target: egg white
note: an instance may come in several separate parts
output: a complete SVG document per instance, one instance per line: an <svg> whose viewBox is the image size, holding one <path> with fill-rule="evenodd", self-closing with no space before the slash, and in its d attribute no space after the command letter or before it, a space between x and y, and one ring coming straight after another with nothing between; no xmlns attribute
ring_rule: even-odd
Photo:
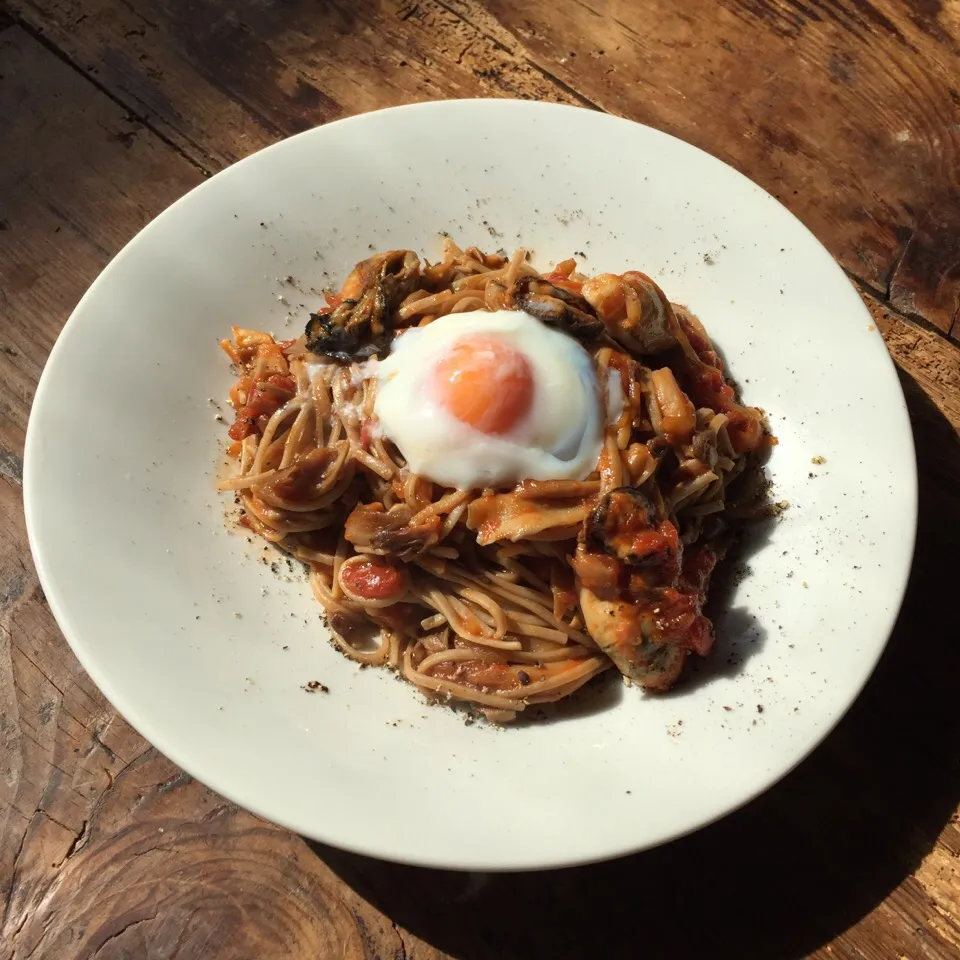
<svg viewBox="0 0 960 960"><path fill-rule="evenodd" d="M390 356L378 365L378 387L374 411L384 435L393 441L413 472L443 485L463 489L511 485L523 480L583 479L596 469L603 441L603 428L609 414L599 387L592 358L578 342L520 311L478 311L442 316L426 327L409 329L396 339ZM437 363L463 338L480 335L496 336L525 357L533 373L534 397L529 413L507 434L491 437L458 420L433 396L432 373Z"/></svg>

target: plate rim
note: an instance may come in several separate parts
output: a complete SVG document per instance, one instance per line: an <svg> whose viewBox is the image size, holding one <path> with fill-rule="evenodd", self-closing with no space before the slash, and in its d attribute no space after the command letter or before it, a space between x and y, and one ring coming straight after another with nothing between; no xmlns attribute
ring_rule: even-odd
<svg viewBox="0 0 960 960"><path fill-rule="evenodd" d="M896 401L904 417L905 438L910 454L903 466L902 478L909 488L903 491L910 510L909 543L904 545L902 575L883 630L884 639L865 663L863 681L837 700L836 714L816 732L804 749L787 765L759 779L759 785L716 812L650 842L623 843L615 850L601 850L589 856L515 857L506 860L495 855L483 861L450 855L400 856L360 842L333 839L322 830L298 824L237 796L235 791L209 782L175 743L170 743L163 729L154 730L149 722L141 724L134 700L113 683L88 646L61 601L45 560L43 542L37 531L37 508L40 497L36 450L42 439L34 412L42 408L54 377L50 372L65 344L64 332L76 325L87 303L93 300L140 238L181 205L193 200L216 179L228 177L235 169L261 155L299 139L317 136L320 131L364 121L381 114L468 109L479 104L487 108L593 113L600 122L641 128L667 138L722 165L772 202L797 223L854 290L865 320L873 321L853 282L833 255L800 218L772 194L728 162L683 139L651 125L577 105L510 98L467 98L459 100L429 100L364 112L316 126L270 144L233 163L197 184L144 225L110 258L70 312L44 362L29 413L24 446L22 493L27 537L39 582L58 628L74 656L116 712L152 746L195 779L242 808L295 833L352 853L401 864L438 869L513 873L577 866L629 856L666 844L711 825L752 802L787 777L824 743L866 688L888 646L906 594L916 547L919 491L916 446L906 398L896 373L896 365L884 343L884 350L896 388Z"/></svg>

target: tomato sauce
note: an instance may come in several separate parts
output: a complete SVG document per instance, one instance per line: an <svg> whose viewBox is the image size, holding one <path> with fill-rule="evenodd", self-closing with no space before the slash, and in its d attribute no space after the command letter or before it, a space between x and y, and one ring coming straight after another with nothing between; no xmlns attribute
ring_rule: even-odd
<svg viewBox="0 0 960 960"><path fill-rule="evenodd" d="M292 378L274 373L264 380L256 382L253 386L252 392L248 393L247 402L238 408L236 421L230 428L228 432L231 439L240 441L256 431L258 427L262 428L266 420L290 399L296 391L296 385Z"/></svg>
<svg viewBox="0 0 960 960"><path fill-rule="evenodd" d="M347 564L340 570L340 581L345 589L356 596L371 600L386 600L399 595L403 592L405 585L403 573L396 567L379 557L372 557Z"/></svg>

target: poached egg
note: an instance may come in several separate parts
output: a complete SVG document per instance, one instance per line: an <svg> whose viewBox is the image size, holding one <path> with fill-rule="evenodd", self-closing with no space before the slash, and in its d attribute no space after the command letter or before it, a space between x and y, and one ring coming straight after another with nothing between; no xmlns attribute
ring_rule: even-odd
<svg viewBox="0 0 960 960"><path fill-rule="evenodd" d="M378 385L374 411L383 434L397 446L412 472L445 486L464 489L511 485L524 480L582 480L597 468L605 423L618 418L624 400L613 385L598 385L593 359L577 341L520 311L466 312L442 316L426 326L407 329L396 337L390 355L377 365Z"/></svg>

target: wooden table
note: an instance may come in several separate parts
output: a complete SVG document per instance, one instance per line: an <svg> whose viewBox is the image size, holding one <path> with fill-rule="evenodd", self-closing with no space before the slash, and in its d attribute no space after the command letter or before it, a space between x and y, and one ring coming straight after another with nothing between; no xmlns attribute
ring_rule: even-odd
<svg viewBox="0 0 960 960"><path fill-rule="evenodd" d="M960 956L960 617L957 538L960 533L960 20L959 0L413 0L312 3L303 0L0 0L0 802L0 889L4 890L0 956L22 958L530 958L946 958ZM509 96L561 101L628 116L676 134L734 165L782 199L837 257L871 309L899 368L915 431L921 483L919 541L908 597L886 656L856 706L817 753L764 797L705 831L661 849L602 866L534 875L458 875L387 865L309 843L234 807L183 774L133 732L85 676L60 635L37 581L25 540L21 486L24 431L37 377L64 319L101 268L152 216L207 176L284 135L362 111L426 98Z"/></svg>

